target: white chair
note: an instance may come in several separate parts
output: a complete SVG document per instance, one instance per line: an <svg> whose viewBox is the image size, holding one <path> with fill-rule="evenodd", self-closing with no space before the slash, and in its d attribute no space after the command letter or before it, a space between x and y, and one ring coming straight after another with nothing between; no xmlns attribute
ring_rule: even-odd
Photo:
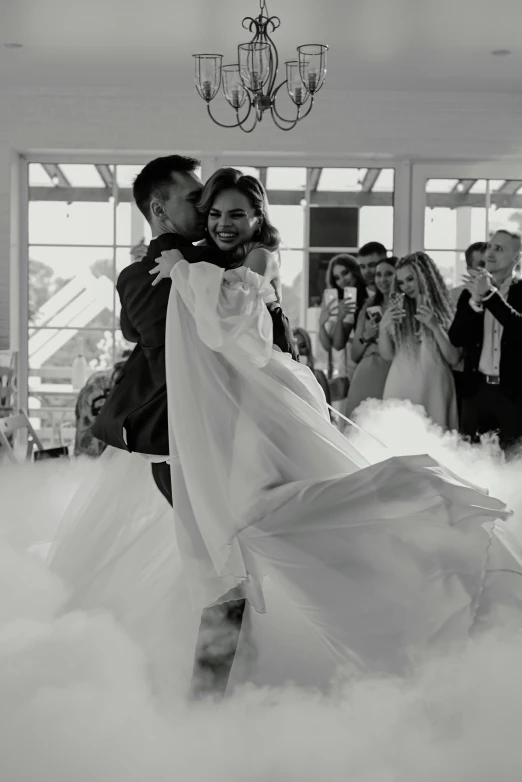
<svg viewBox="0 0 522 782"><path fill-rule="evenodd" d="M0 351L0 417L14 414L16 403L16 353L11 353L7 351Z"/></svg>
<svg viewBox="0 0 522 782"><path fill-rule="evenodd" d="M0 457L5 453L11 462L18 463L21 461L31 461L34 450L43 451L43 446L31 424L25 411L21 410L17 414L0 417ZM14 443L17 433L25 429L27 433L27 443L24 458L21 460L17 457Z"/></svg>

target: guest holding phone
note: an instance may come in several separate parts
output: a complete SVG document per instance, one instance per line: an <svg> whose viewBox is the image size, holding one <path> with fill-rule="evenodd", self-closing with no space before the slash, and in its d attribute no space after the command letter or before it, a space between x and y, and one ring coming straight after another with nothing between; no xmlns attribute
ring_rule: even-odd
<svg viewBox="0 0 522 782"><path fill-rule="evenodd" d="M405 400L424 407L429 417L442 428L453 430L458 428L457 402L453 375L451 369L457 365L461 357L461 351L452 345L447 334L453 318L453 308L447 286L433 260L423 252L417 252L398 261L390 304L381 321L378 342L380 352L383 360L392 362L385 385L383 397Z"/></svg>
<svg viewBox="0 0 522 782"><path fill-rule="evenodd" d="M325 394L325 398L328 405L331 405L331 397L330 388L325 373L321 370L315 368L315 359L312 347L312 343L310 335L308 331L300 327L293 328L293 334L296 342L298 353L300 363L304 363L309 367Z"/></svg>
<svg viewBox="0 0 522 782"><path fill-rule="evenodd" d="M319 323L319 338L322 346L328 354L328 375L333 407L345 415L345 406L351 378L356 367L351 360L350 341L353 335L355 323L366 298L366 287L356 259L347 253L334 256L330 261L326 276L326 289L323 296L323 303ZM340 428L344 428L341 421Z"/></svg>
<svg viewBox="0 0 522 782"><path fill-rule="evenodd" d="M379 326L388 305L395 274L395 269L398 259L392 257L380 260L375 268L375 292L362 307L358 317L351 349L351 357L356 366L350 387L346 404L346 414L349 418L360 404L368 398L377 399L382 399L385 385L391 362L382 358L378 346Z"/></svg>

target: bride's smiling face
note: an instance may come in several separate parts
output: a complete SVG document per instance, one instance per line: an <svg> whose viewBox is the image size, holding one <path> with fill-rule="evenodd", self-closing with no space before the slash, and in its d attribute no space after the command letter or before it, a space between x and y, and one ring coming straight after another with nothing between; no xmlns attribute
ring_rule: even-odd
<svg viewBox="0 0 522 782"><path fill-rule="evenodd" d="M211 207L208 218L208 230L211 237L218 247L224 251L229 251L248 241L252 240L260 225L260 220L248 198L242 193L236 190L230 189L221 192L216 198Z"/></svg>

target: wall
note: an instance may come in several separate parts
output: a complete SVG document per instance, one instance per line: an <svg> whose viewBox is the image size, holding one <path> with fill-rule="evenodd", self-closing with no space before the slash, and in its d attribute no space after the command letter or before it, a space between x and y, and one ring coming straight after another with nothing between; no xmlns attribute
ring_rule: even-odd
<svg viewBox="0 0 522 782"><path fill-rule="evenodd" d="M277 130L269 120L252 134L218 128L206 116L204 104L192 89L186 93L135 89L81 88L17 88L0 87L0 349L7 346L9 327L9 267L10 161L13 150L26 151L74 150L158 153L178 150L210 153L235 152L304 154L315 157L333 157L377 156L408 159L467 159L488 160L505 157L522 158L522 101L517 96L499 94L377 93L321 91L314 112L301 125L288 134ZM224 110L221 118L228 119Z"/></svg>

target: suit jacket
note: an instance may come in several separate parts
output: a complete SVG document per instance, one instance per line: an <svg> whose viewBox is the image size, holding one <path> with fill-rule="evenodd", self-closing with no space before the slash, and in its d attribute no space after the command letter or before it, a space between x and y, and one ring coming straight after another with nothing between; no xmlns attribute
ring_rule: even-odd
<svg viewBox="0 0 522 782"><path fill-rule="evenodd" d="M519 366L522 347L522 282L516 281L509 288L507 299L505 299L497 292L484 302L484 307L488 309L503 327L500 362L500 385L510 397L522 398L522 384L519 378ZM449 338L453 346L464 348L464 370L467 380L465 393L471 394L475 391L479 376L479 366L483 345L484 313L474 311L470 305L471 294L465 289L459 297L456 313L449 331Z"/></svg>
<svg viewBox="0 0 522 782"><path fill-rule="evenodd" d="M166 279L153 287L150 271L164 250L179 249L190 263L208 261L224 268L228 265L226 255L213 248L193 245L177 234L164 234L151 242L146 256L142 261L131 264L122 271L116 284L121 303L120 325L125 339L137 344L93 426L93 434L101 441L120 449L161 456L169 454L165 358L165 335L167 310L171 281ZM290 326L280 307L271 305L269 309L272 317L274 330L274 344L297 358Z"/></svg>

